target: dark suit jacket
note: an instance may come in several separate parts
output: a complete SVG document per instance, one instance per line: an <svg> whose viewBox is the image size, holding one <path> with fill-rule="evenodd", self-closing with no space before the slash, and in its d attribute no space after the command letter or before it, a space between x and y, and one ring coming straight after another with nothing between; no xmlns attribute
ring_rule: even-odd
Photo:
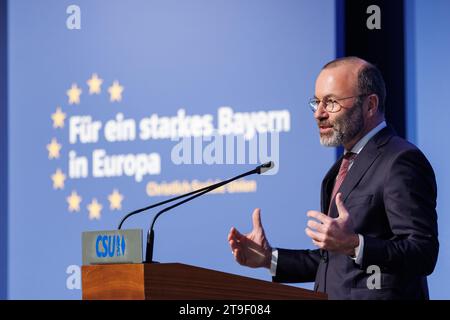
<svg viewBox="0 0 450 320"><path fill-rule="evenodd" d="M278 282L315 282L315 290L327 293L330 299L429 299L426 276L433 272L437 259L439 246L438 239L436 207L437 190L433 169L421 151L413 145L396 135L393 130L388 127L378 132L366 145L356 158L340 189L344 203L350 214L356 232L364 236L364 244L362 265L358 265L348 256L322 250L297 250L279 249L276 275L272 280ZM322 183L321 198L321 211L327 213L333 186L342 158L342 156L327 173ZM381 269L381 289L368 289L367 282L373 271L367 268L373 264ZM328 214L333 217L338 216L336 205L333 201Z"/></svg>

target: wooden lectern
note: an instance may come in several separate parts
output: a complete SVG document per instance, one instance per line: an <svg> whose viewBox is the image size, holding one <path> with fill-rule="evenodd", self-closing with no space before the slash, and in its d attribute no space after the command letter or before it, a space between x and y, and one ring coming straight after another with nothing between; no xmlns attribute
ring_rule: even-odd
<svg viewBox="0 0 450 320"><path fill-rule="evenodd" d="M327 299L327 295L304 289L231 274L178 263L167 263L157 264L124 264L90 265L82 266L82 299L96 299L177 300L305 300Z"/></svg>

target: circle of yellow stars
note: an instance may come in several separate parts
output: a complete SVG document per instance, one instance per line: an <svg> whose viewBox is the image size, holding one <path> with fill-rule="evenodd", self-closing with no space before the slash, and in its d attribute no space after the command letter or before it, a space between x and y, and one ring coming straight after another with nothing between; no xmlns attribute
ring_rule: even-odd
<svg viewBox="0 0 450 320"><path fill-rule="evenodd" d="M103 81L97 73L93 73L86 83L89 88L88 95L97 95L101 94ZM67 115L62 109L59 104L51 115L52 125L54 129L60 129L64 128L65 122ZM93 198L90 203L87 204L88 216L90 220L100 220L103 207L97 198ZM70 195L66 197L69 212L81 212L82 197L78 194L76 190L72 190ZM70 88L66 92L69 105L79 105L83 91L76 83L72 83ZM113 103L122 101L122 95L124 88L116 79L107 90L109 94L109 101ZM109 206L110 210L121 210L124 197L118 189L114 189L108 196ZM46 147L48 152L48 160L59 159L61 154L62 144L58 142L57 138L53 137ZM65 185L66 176L61 168L57 168L55 172L50 176L54 190L63 190Z"/></svg>

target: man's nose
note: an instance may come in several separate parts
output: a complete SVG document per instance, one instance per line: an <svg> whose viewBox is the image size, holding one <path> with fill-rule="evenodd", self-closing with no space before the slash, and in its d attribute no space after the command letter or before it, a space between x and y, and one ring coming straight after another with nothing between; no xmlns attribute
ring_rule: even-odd
<svg viewBox="0 0 450 320"><path fill-rule="evenodd" d="M325 109L324 103L320 102L317 109L314 113L314 116L316 120L320 120L328 118L329 114L328 113Z"/></svg>

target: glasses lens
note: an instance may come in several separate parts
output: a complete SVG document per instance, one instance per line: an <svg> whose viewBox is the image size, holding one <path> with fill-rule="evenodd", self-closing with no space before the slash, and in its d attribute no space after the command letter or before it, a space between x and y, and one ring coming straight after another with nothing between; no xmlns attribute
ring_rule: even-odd
<svg viewBox="0 0 450 320"><path fill-rule="evenodd" d="M333 112L335 108L335 102L332 100L327 100L326 102L325 100L326 107L326 111L331 112Z"/></svg>
<svg viewBox="0 0 450 320"><path fill-rule="evenodd" d="M317 109L320 102L318 99L313 99L315 98L311 99L310 98L309 104L313 112L315 112Z"/></svg>

